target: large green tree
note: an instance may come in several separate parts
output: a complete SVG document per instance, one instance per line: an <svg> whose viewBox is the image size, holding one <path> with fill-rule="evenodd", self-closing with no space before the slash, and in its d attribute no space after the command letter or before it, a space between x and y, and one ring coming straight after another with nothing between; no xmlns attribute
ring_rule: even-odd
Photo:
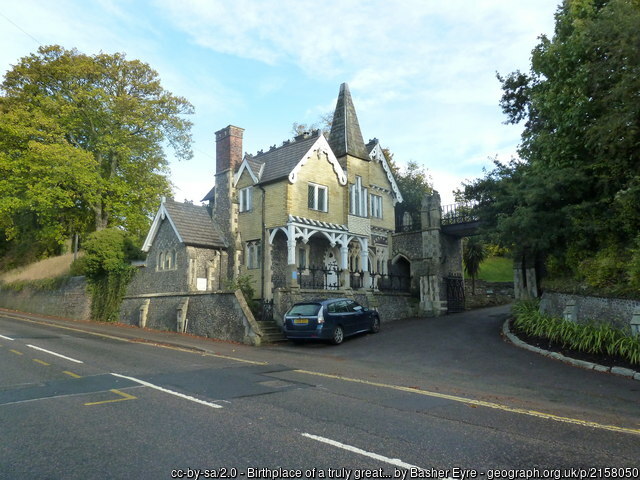
<svg viewBox="0 0 640 480"><path fill-rule="evenodd" d="M466 186L465 197L478 201L485 224L501 242L521 250L528 250L530 255L551 254L574 269L598 252L608 249L628 252L640 229L640 130L640 0L565 0L558 8L553 39L542 36L532 53L531 70L527 73L515 72L501 78L503 90L501 105L509 123L524 123L518 160L506 165L498 165L483 178Z"/></svg>
<svg viewBox="0 0 640 480"><path fill-rule="evenodd" d="M159 196L170 192L165 147L170 147L178 158L188 159L192 156L190 131L191 123L184 115L193 113L193 107L186 99L175 96L162 87L157 72L141 61L128 59L121 53L89 55L57 46L47 46L22 59L5 75L0 98L1 172L0 228L10 237L19 234L21 216L37 217L38 228L43 232L51 231L54 243L73 232L99 230L113 226L127 229L134 235L141 235L148 227L149 215L157 205Z"/></svg>

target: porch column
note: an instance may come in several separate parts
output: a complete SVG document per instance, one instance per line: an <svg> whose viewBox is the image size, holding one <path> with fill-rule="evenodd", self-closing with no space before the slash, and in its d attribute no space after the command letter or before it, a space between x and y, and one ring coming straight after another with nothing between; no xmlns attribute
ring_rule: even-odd
<svg viewBox="0 0 640 480"><path fill-rule="evenodd" d="M296 261L296 248L295 229L293 225L289 224L287 227L287 234L288 238L287 243L288 248L287 273L288 276L287 281L287 285L291 287L299 287L298 281L297 274L298 276Z"/></svg>
<svg viewBox="0 0 640 480"><path fill-rule="evenodd" d="M368 248L368 239L366 238L361 241L361 263L363 275L362 282L362 287L366 289L370 288L370 274L368 266L369 253Z"/></svg>
<svg viewBox="0 0 640 480"><path fill-rule="evenodd" d="M270 300L273 298L272 270L272 244L270 240L269 232L266 232L265 239L266 237L267 241L263 248L264 248L264 260L262 265L264 282L262 295L263 299Z"/></svg>
<svg viewBox="0 0 640 480"><path fill-rule="evenodd" d="M348 239L347 234L341 234L339 240L341 245L340 250L340 267L342 271L340 275L341 275L340 289L350 289L350 275L348 263Z"/></svg>

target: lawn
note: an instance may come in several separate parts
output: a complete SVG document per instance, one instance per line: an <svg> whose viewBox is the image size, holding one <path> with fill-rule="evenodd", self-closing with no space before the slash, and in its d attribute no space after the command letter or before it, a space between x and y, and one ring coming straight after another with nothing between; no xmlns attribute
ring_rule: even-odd
<svg viewBox="0 0 640 480"><path fill-rule="evenodd" d="M483 280L489 282L509 282L513 281L513 260L505 257L490 257L481 263L478 276L478 280ZM469 276L465 274L465 278L471 278Z"/></svg>

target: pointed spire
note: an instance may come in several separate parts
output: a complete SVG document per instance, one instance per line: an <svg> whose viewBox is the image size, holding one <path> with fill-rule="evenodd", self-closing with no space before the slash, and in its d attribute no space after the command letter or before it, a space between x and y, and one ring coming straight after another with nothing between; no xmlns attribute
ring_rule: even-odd
<svg viewBox="0 0 640 480"><path fill-rule="evenodd" d="M343 83L340 88L328 141L330 146L337 158L349 155L363 159L369 160L369 158L363 139L354 105L351 96L348 85Z"/></svg>

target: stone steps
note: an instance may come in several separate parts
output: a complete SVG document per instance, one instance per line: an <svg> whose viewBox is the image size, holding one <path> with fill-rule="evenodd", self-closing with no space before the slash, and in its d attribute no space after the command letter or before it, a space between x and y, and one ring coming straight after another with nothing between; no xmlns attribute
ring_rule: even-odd
<svg viewBox="0 0 640 480"><path fill-rule="evenodd" d="M282 330L278 324L274 321L259 321L257 322L260 327L263 334L261 338L264 343L270 343L283 342L287 340L285 336L283 335Z"/></svg>

